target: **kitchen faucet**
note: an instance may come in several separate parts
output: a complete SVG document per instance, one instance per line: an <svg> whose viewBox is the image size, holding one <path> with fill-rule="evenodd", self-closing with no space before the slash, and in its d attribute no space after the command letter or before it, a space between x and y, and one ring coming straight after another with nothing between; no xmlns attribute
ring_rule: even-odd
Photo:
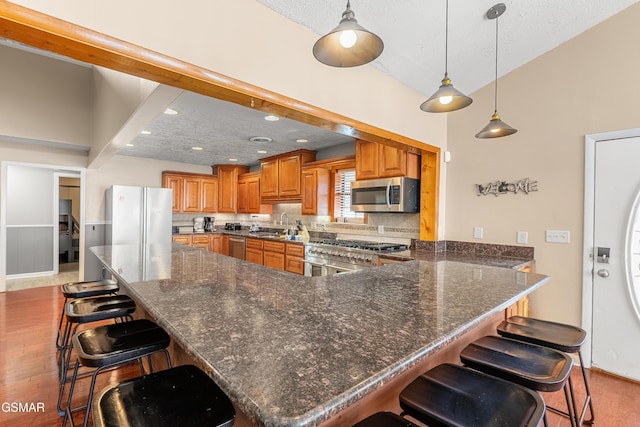
<svg viewBox="0 0 640 427"><path fill-rule="evenodd" d="M288 236L289 232L288 216L287 212L282 212L281 214L280 221L280 225L283 225L283 216L286 216L286 233Z"/></svg>

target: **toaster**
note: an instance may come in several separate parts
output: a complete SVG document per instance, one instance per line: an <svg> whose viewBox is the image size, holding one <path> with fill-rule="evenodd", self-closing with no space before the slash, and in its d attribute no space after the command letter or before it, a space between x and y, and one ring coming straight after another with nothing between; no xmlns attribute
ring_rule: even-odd
<svg viewBox="0 0 640 427"><path fill-rule="evenodd" d="M241 224L239 223L225 223L225 230L241 230Z"/></svg>

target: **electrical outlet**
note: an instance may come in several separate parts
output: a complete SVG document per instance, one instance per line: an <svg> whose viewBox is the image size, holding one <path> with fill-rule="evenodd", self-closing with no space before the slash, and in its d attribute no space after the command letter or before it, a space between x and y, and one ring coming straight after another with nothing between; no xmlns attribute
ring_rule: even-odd
<svg viewBox="0 0 640 427"><path fill-rule="evenodd" d="M382 225L378 225L377 230L378 228L378 234L384 234L384 226Z"/></svg>
<svg viewBox="0 0 640 427"><path fill-rule="evenodd" d="M474 227L473 233L473 237L477 239L482 239L483 237L483 228L481 227Z"/></svg>
<svg viewBox="0 0 640 427"><path fill-rule="evenodd" d="M546 242L553 243L570 243L570 232L567 230L546 230Z"/></svg>
<svg viewBox="0 0 640 427"><path fill-rule="evenodd" d="M520 244L527 244L528 240L528 232L524 231L518 231L517 234L517 243Z"/></svg>

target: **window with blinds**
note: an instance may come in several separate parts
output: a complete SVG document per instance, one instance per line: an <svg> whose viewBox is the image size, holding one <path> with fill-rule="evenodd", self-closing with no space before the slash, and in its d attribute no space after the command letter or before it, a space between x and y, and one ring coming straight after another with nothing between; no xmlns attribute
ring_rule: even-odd
<svg viewBox="0 0 640 427"><path fill-rule="evenodd" d="M361 212L355 212L351 211L351 183L356 180L355 168L348 169L340 169L335 172L334 207L334 218L339 222L363 222L365 214Z"/></svg>

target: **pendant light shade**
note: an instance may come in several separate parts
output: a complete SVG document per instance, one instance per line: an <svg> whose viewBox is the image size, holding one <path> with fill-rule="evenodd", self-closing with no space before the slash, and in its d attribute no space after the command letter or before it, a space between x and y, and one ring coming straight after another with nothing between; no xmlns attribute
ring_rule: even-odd
<svg viewBox="0 0 640 427"><path fill-rule="evenodd" d="M503 3L499 3L490 8L486 15L490 19L495 19L496 23L496 52L495 69L494 92L494 112L489 123L478 133L475 136L482 139L504 137L515 133L518 131L501 120L499 115L497 106L498 94L498 18L505 12L506 7Z"/></svg>
<svg viewBox="0 0 640 427"><path fill-rule="evenodd" d="M352 67L362 65L370 62L377 58L383 51L384 45L380 37L359 25L350 6L350 1L348 0L346 8L342 15L342 19L337 27L327 34L319 39L313 46L313 55L319 61L327 65L337 67Z"/></svg>
<svg viewBox="0 0 640 427"><path fill-rule="evenodd" d="M420 105L420 109L426 112L431 112L435 113L456 111L470 105L473 101L471 98L454 88L448 75L448 16L449 4L446 0L446 20L445 43L445 72L444 77L438 90L427 100Z"/></svg>

